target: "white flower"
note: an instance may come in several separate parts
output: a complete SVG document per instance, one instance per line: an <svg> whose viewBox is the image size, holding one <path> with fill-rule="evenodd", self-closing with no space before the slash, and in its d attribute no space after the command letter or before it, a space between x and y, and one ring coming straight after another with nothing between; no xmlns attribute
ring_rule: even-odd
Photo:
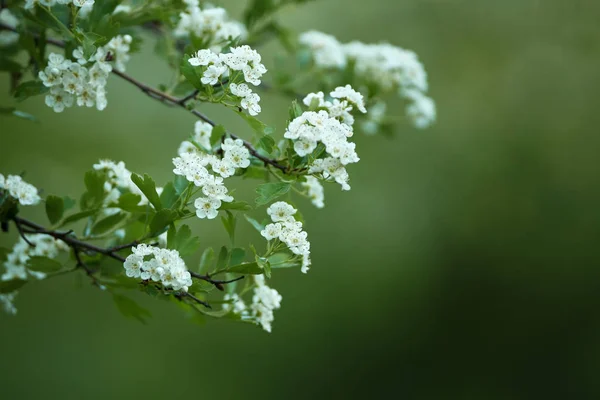
<svg viewBox="0 0 600 400"><path fill-rule="evenodd" d="M262 236L266 238L268 240L272 240L279 237L281 235L282 231L282 225L279 223L272 223L267 225L266 225L264 229L260 232Z"/></svg>
<svg viewBox="0 0 600 400"><path fill-rule="evenodd" d="M59 87L52 87L49 94L45 98L45 102L47 106L51 107L54 111L58 113L64 111L64 109L73 106L73 96L69 93Z"/></svg>
<svg viewBox="0 0 600 400"><path fill-rule="evenodd" d="M218 209L221 205L221 201L217 199L213 198L204 198L200 197L195 200L194 204L196 208L196 215L201 219L205 218L209 219L213 219L217 217L218 213Z"/></svg>
<svg viewBox="0 0 600 400"><path fill-rule="evenodd" d="M38 205L41 199L36 187L26 182L18 175L9 175L5 178L0 173L0 188L6 189L12 197L16 199L20 204L25 206L30 205Z"/></svg>
<svg viewBox="0 0 600 400"><path fill-rule="evenodd" d="M344 87L337 87L334 91L330 93L331 97L336 98L346 99L347 100L358 108L362 113L366 113L367 111L364 105L364 100L363 95L353 89L349 84Z"/></svg>
<svg viewBox="0 0 600 400"><path fill-rule="evenodd" d="M265 284L263 275L256 275L255 278L256 286L254 290L253 301L250 307L252 315L265 331L271 332L272 328L272 323L274 320L273 310L278 309L281 307L282 296L276 290L269 287Z"/></svg>
<svg viewBox="0 0 600 400"><path fill-rule="evenodd" d="M229 86L230 90L232 94L239 97L244 98L252 94L252 90L248 87L248 85L243 83L238 85L232 82Z"/></svg>
<svg viewBox="0 0 600 400"><path fill-rule="evenodd" d="M206 6L204 10L200 9L198 1L184 1L187 5L187 10L179 15L180 18L174 31L175 37L186 37L192 35L205 40L209 42L209 48L217 50L229 40L237 38L245 39L248 35L244 25L236 21L229 20L225 9L221 8Z"/></svg>
<svg viewBox="0 0 600 400"><path fill-rule="evenodd" d="M303 100L303 104L304 104L308 107L312 106L314 101L315 107L316 108L324 107L325 105L324 93L321 91L317 93L309 93Z"/></svg>
<svg viewBox="0 0 600 400"><path fill-rule="evenodd" d="M409 117L417 128L423 129L428 127L435 122L436 116L436 109L434 101L417 90L406 90L402 94L413 102L406 107L406 112Z"/></svg>
<svg viewBox="0 0 600 400"><path fill-rule="evenodd" d="M153 247L143 244L132 248L133 254L129 255L125 261L124 266L127 276L146 280L150 280L161 283L165 286L173 289L187 291L192 284L191 276L179 254L176 250L171 250Z"/></svg>
<svg viewBox="0 0 600 400"><path fill-rule="evenodd" d="M201 82L206 85L215 85L218 83L219 79L227 70L225 65L219 63L219 64L210 65L204 72L202 77Z"/></svg>
<svg viewBox="0 0 600 400"><path fill-rule="evenodd" d="M68 246L64 242L55 239L50 236L42 234L26 234L27 240L35 246L32 246L22 238L14 245L12 252L8 254L4 266L6 270L0 280L7 281L15 279L27 279L28 274L38 279L43 279L46 275L43 273L27 270L26 266L29 259L34 256L42 256L52 258L56 258L59 254L59 252L68 250Z"/></svg>
<svg viewBox="0 0 600 400"><path fill-rule="evenodd" d="M308 189L308 194L310 198L312 203L318 208L324 208L324 189L322 185L319 180L314 177L310 176L306 176L305 181L300 184Z"/></svg>
<svg viewBox="0 0 600 400"><path fill-rule="evenodd" d="M206 149L211 149L210 140L212 134L213 126L203 121L196 121L194 128L194 133L193 140Z"/></svg>
<svg viewBox="0 0 600 400"><path fill-rule="evenodd" d="M197 52L194 56L188 59L188 62L193 66L206 66L210 64L215 64L220 62L218 55L210 50L206 49L202 49Z"/></svg>
<svg viewBox="0 0 600 400"><path fill-rule="evenodd" d="M314 61L318 67L327 68L345 68L347 61L343 49L341 45L336 38L330 35L316 31L309 31L300 35L299 40L300 44L306 46L311 50Z"/></svg>
<svg viewBox="0 0 600 400"><path fill-rule="evenodd" d="M298 211L288 203L281 201L274 203L267 208L267 213L271 218L274 222L283 222L287 221L294 220L293 215Z"/></svg>

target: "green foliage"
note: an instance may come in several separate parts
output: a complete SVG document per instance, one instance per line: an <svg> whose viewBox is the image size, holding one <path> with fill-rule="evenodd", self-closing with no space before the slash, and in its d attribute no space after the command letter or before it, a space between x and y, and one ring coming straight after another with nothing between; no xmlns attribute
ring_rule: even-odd
<svg viewBox="0 0 600 400"><path fill-rule="evenodd" d="M199 265L199 270L198 272L202 274L207 272L212 264L214 259L214 250L211 248L206 248L202 254Z"/></svg>
<svg viewBox="0 0 600 400"><path fill-rule="evenodd" d="M250 263L245 263L232 266L227 268L227 272L234 273L245 274L256 275L260 275L264 272L262 268L255 262L248 262Z"/></svg>
<svg viewBox="0 0 600 400"><path fill-rule="evenodd" d="M246 122L259 136L268 135L272 134L274 131L274 129L268 126L257 118L245 113L241 111L236 110L236 113L243 118Z"/></svg>
<svg viewBox="0 0 600 400"><path fill-rule="evenodd" d="M244 215L245 219L259 232L261 232L265 227L265 226L254 219L246 215Z"/></svg>
<svg viewBox="0 0 600 400"><path fill-rule="evenodd" d="M163 209L155 213L149 225L149 230L151 238L161 233L173 222L177 219L178 215L175 211L167 209Z"/></svg>
<svg viewBox="0 0 600 400"><path fill-rule="evenodd" d="M241 201L232 201L234 202L223 203L219 209L220 210L230 210L247 211L252 209L252 205L251 207L247 202Z"/></svg>
<svg viewBox="0 0 600 400"><path fill-rule="evenodd" d="M135 301L126 296L114 293L113 295L113 299L118 309L124 317L135 319L142 323L146 323L147 318L151 318L151 313L147 310L138 305Z"/></svg>
<svg viewBox="0 0 600 400"><path fill-rule="evenodd" d="M46 199L46 203L45 207L46 209L46 213L51 224L56 224L61 220L64 213L65 207L65 203L63 198L56 196L49 195Z"/></svg>
<svg viewBox="0 0 600 400"><path fill-rule="evenodd" d="M0 281L0 294L4 294L11 293L19 289L28 282L26 280L14 279L15 280L4 281Z"/></svg>
<svg viewBox="0 0 600 400"><path fill-rule="evenodd" d="M13 95L16 100L20 102L25 100L31 97L47 93L49 89L43 85L41 81L28 81L22 83L18 85L14 91Z"/></svg>
<svg viewBox="0 0 600 400"><path fill-rule="evenodd" d="M232 244L235 240L235 231L237 220L235 215L229 211L226 211L226 216L222 216L221 219L224 226L228 234Z"/></svg>
<svg viewBox="0 0 600 400"><path fill-rule="evenodd" d="M106 174L100 171L93 170L86 172L84 179L86 190L82 196L80 202L82 210L86 210L99 207L101 206L106 195L104 188L104 184L106 180Z"/></svg>
<svg viewBox="0 0 600 400"><path fill-rule="evenodd" d="M63 268L62 264L53 259L47 257L39 256L33 256L28 259L27 266L29 270L46 273L50 273L59 271Z"/></svg>
<svg viewBox="0 0 600 400"><path fill-rule="evenodd" d="M177 250L182 257L193 254L198 250L200 246L200 242L198 237L192 237L192 232L188 225L183 225L178 228L180 229L175 229L174 225L168 230L167 241L167 246L169 249L173 249Z"/></svg>
<svg viewBox="0 0 600 400"><path fill-rule="evenodd" d="M153 179L149 175L145 174L143 178L139 175L135 174L131 174L131 179L142 192L158 212L163 208L158 194L156 190L156 185Z"/></svg>
<svg viewBox="0 0 600 400"><path fill-rule="evenodd" d="M112 230L116 227L123 221L127 218L127 215L122 213L118 213L109 216L99 221L93 226L91 231L93 235L99 236Z"/></svg>
<svg viewBox="0 0 600 400"><path fill-rule="evenodd" d="M291 184L287 182L276 182L272 183L268 183L260 185L256 188L256 192L258 195L256 202L257 206L265 205L282 196L288 192L291 188Z"/></svg>

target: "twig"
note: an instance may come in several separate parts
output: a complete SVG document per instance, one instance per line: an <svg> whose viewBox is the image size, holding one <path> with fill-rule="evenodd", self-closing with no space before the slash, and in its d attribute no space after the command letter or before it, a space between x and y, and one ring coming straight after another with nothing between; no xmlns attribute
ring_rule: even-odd
<svg viewBox="0 0 600 400"><path fill-rule="evenodd" d="M19 234L24 241L30 246L32 247L36 247L36 245L31 242L26 236L20 223L20 222L15 219L15 225Z"/></svg>
<svg viewBox="0 0 600 400"><path fill-rule="evenodd" d="M212 307L207 303L199 299L193 295L187 292L181 292L181 296L184 297L188 297L192 299L194 301L202 305L207 308L212 309Z"/></svg>
<svg viewBox="0 0 600 400"><path fill-rule="evenodd" d="M214 285L218 290L223 291L224 289L222 285L235 282L245 278L245 276L241 276L230 280L215 280L210 277L210 275L203 275L196 273L192 271L189 271L190 275L195 278L203 280Z"/></svg>

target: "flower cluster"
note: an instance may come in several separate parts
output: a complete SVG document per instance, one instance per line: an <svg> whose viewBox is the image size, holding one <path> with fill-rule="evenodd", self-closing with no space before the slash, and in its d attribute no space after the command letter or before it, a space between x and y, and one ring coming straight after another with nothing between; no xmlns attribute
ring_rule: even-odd
<svg viewBox="0 0 600 400"><path fill-rule="evenodd" d="M252 311L252 315L266 332L271 332L272 326L271 326L274 319L273 311L280 308L282 297L277 290L271 288L265 284L265 279L263 275L257 275L254 277L256 285L254 290L253 301L250 307Z"/></svg>
<svg viewBox="0 0 600 400"><path fill-rule="evenodd" d="M312 31L300 35L300 43L310 50L316 68L329 69L335 68L342 69L351 64L354 69L353 74L367 86L383 93L395 91L403 98L409 101L406 111L408 116L418 128L426 128L434 122L436 117L435 102L424 94L428 91L427 75L425 69L415 53L387 43L375 44L366 44L358 41L342 44L332 36L320 32Z"/></svg>
<svg viewBox="0 0 600 400"><path fill-rule="evenodd" d="M66 59L62 55L54 53L49 54L48 65L44 70L39 72L39 77L44 85L51 89L45 99L46 105L52 108L56 112L61 112L66 108L72 107L75 103L79 106L93 107L95 105L98 110L106 109L107 103L105 86L109 75L113 68L111 64L106 61L109 51L115 62L115 68L120 71L125 71L125 64L129 58L129 46L132 40L131 35L116 36L105 46L100 48L90 57L85 57L83 49L80 47L74 50L72 54L76 62Z"/></svg>
<svg viewBox="0 0 600 400"><path fill-rule="evenodd" d="M190 274L186 267L185 263L176 250L163 249L150 246L143 244L132 248L132 254L127 257L124 263L125 272L128 277L137 278L144 280L150 280L161 283L164 287L179 290L187 291L192 284L192 279Z"/></svg>
<svg viewBox="0 0 600 400"><path fill-rule="evenodd" d="M229 89L232 95L237 97L240 101L242 108L247 109L251 115L257 115L261 110L259 105L260 97L250 89L246 83L237 84L237 78L241 72L244 81L258 87L261 83L261 77L268 71L261 62L261 57L259 53L246 45L230 48L230 53L223 53L219 54L207 49L200 50L192 57L187 60L193 66L199 66L203 67L201 82L206 85L215 85L219 82L221 77L230 77Z"/></svg>
<svg viewBox="0 0 600 400"><path fill-rule="evenodd" d="M64 4L62 5L72 4L78 7L83 8L83 7L87 8L93 6L96 0L26 0L24 7L26 9L32 9L35 5L37 3L44 6L51 7L57 4Z"/></svg>
<svg viewBox="0 0 600 400"><path fill-rule="evenodd" d="M331 101L326 101L323 92L311 93L304 98L303 103L316 111L307 111L290 122L283 137L294 141L294 149L297 154L302 157L309 155L316 149L319 143L323 144L328 157L315 159L309 167L309 173L321 173L323 178L327 179L331 178L340 184L343 190L351 189L348 183L349 177L345 165L358 162L359 158L355 150L356 145L347 139L353 135L352 125L355 121L350 113L355 107L361 112L366 113L363 96L348 85L344 87L339 87L330 93Z"/></svg>
<svg viewBox="0 0 600 400"><path fill-rule="evenodd" d="M196 214L200 218L215 219L222 202L230 202L234 199L227 194L227 189L223 183L223 179L232 176L237 168L247 168L250 164L250 155L242 140L227 138L222 144L223 158L198 152L180 152L180 156L172 160L175 167L173 171L176 175L185 176L188 181L201 188L204 196L196 199L194 203L197 210ZM209 165L214 174L218 174L219 176L214 175L208 170Z"/></svg>
<svg viewBox="0 0 600 400"><path fill-rule="evenodd" d="M299 40L300 44L310 49L315 63L318 67L325 68L336 68L341 69L345 67L347 63L346 57L340 44L334 36L316 31L309 31L300 35Z"/></svg>
<svg viewBox="0 0 600 400"><path fill-rule="evenodd" d="M307 189L309 198L311 199L312 204L318 208L324 208L324 189L322 185L316 177L310 176L305 176L305 182L301 182L301 185Z"/></svg>
<svg viewBox="0 0 600 400"><path fill-rule="evenodd" d="M307 233L302 230L302 223L295 220L294 215L298 211L292 206L282 200L271 205L267 210L267 212L273 222L265 226L261 233L268 241L277 239L286 244L290 251L294 254L302 256L302 272L305 273L307 272L311 263L310 258L310 244L307 239Z"/></svg>
<svg viewBox="0 0 600 400"><path fill-rule="evenodd" d="M184 0L187 6L186 12L180 13L180 18L174 31L175 37L187 37L191 35L206 40L207 46L216 51L220 51L221 47L229 41L238 38L245 39L247 36L247 31L245 27L242 23L230 20L225 9L216 7L205 6L204 10L201 9L198 0Z"/></svg>
<svg viewBox="0 0 600 400"><path fill-rule="evenodd" d="M7 191L9 195L13 197L22 205L37 205L41 200L36 187L26 182L18 175L8 175L6 178L0 173L0 193L2 189Z"/></svg>
<svg viewBox="0 0 600 400"><path fill-rule="evenodd" d="M22 237L14 246L12 252L8 254L4 266L6 270L0 279L3 281L9 281L15 279L21 279L26 280L28 274L42 280L46 275L41 272L28 270L26 266L30 258L34 256L40 256L52 258L57 257L60 251L67 251L69 248L63 241L55 239L50 236L42 234L27 234L27 239L33 246L28 243Z"/></svg>
<svg viewBox="0 0 600 400"><path fill-rule="evenodd" d="M244 319L250 319L261 325L264 330L270 333L272 329L272 323L274 320L274 315L273 311L281 307L282 296L274 289L267 286L263 275L254 275L255 285L251 306L249 308L244 301L237 293L224 295L224 299L226 302L223 306L224 310L229 311L241 316Z"/></svg>
<svg viewBox="0 0 600 400"><path fill-rule="evenodd" d="M194 133L190 139L190 140L182 142L178 150L178 153L180 156L185 153L199 153L200 151L196 145L196 144L207 150L211 149L210 139L212 134L213 126L203 121L196 121L194 128Z"/></svg>

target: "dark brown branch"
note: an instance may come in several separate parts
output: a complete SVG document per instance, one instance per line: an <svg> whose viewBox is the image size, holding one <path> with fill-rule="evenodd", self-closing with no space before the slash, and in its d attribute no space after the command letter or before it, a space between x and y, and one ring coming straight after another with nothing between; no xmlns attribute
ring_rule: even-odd
<svg viewBox="0 0 600 400"><path fill-rule="evenodd" d="M187 292L181 292L181 297L187 297L198 303L207 308L212 309L212 307L208 303L203 301L199 299L193 295Z"/></svg>
<svg viewBox="0 0 600 400"><path fill-rule="evenodd" d="M64 232L59 232L47 229L40 225L28 220L16 216L12 219L19 230L25 227L29 228L27 231L23 230L23 237L25 233L34 234L45 234L57 239L61 240L74 250L78 265L85 269L89 276L90 274L86 265L78 259L80 251L99 254L115 259L123 263L126 259L122 256L118 254L118 251L133 247L139 244L137 241L126 244L108 248L103 248L80 240L74 235L72 230ZM189 270L191 276L197 279L203 280L213 285L220 290L224 290L222 285L236 281L244 278L244 276L239 277L230 281L213 280L210 276L198 274Z"/></svg>

